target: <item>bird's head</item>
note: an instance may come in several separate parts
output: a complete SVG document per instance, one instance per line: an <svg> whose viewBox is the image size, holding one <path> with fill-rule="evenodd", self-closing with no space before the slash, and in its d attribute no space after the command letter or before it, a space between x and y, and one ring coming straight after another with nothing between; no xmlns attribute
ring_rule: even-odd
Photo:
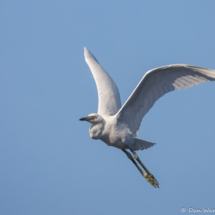
<svg viewBox="0 0 215 215"><path fill-rule="evenodd" d="M86 117L79 119L81 121L87 121L93 124L96 124L104 121L104 120L99 114L93 113L91 114L90 114Z"/></svg>

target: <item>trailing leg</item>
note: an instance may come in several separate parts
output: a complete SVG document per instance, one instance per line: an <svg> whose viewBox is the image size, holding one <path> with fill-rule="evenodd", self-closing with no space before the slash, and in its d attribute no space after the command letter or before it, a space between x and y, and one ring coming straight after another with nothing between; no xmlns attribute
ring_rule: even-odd
<svg viewBox="0 0 215 215"><path fill-rule="evenodd" d="M133 163L137 168L142 175L144 176L144 173L135 161L130 153L124 149L122 149L122 150Z"/></svg>
<svg viewBox="0 0 215 215"><path fill-rule="evenodd" d="M149 183L155 187L158 187L159 189L159 184L155 177L152 175L142 162L139 158L137 154L138 153L136 153L132 150L130 148L131 153L132 151L133 156L138 162L146 172L143 176L144 176Z"/></svg>

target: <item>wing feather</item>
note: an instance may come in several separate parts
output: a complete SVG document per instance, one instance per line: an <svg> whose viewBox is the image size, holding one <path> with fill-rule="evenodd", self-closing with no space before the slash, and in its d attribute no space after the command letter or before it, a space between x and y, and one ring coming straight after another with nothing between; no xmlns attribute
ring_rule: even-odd
<svg viewBox="0 0 215 215"><path fill-rule="evenodd" d="M132 132L137 132L141 123L142 119L158 99L167 93L174 90L179 90L206 82L215 80L215 70L208 69L200 67L186 65L180 64L175 64L177 65L172 65L161 67L148 71L144 76L131 95L125 103L118 112L116 116L117 116L118 120L127 124Z"/></svg>
<svg viewBox="0 0 215 215"><path fill-rule="evenodd" d="M101 66L95 57L90 52L90 51L85 48L84 47L84 51L85 59L92 73L96 83L98 94L99 103L98 106L98 114L103 115L115 115L119 109L120 109L121 105L120 97L118 89L115 83L111 77L108 74Z"/></svg>

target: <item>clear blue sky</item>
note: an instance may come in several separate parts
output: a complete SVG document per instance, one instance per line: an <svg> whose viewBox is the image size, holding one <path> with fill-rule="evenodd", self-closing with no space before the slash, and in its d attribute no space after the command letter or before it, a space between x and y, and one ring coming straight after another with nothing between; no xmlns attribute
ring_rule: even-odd
<svg viewBox="0 0 215 215"><path fill-rule="evenodd" d="M115 81L118 86L123 104L146 72L150 69L170 64L182 63L215 69L215 0L194 0L130 1L66 0L56 1L41 0L35 1L19 1L9 0L0 2L0 99L0 214L5 215L90 215L131 215L181 214L181 207L201 209L205 207L215 208L214 168L215 160L215 145L214 141L215 123L215 83L211 82L183 90L167 94L158 101L143 120L139 132L140 138L157 143L154 147L138 153L143 162L159 181L161 189L155 189L143 178L121 150L107 146L103 142L90 139L88 131L90 124L78 120L97 110L97 91L92 75L84 60L83 51L84 45L90 50Z"/></svg>

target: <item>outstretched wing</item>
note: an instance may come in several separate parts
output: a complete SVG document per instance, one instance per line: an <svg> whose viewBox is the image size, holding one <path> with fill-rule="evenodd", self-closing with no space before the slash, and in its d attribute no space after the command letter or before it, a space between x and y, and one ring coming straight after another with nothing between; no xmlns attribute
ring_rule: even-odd
<svg viewBox="0 0 215 215"><path fill-rule="evenodd" d="M215 80L215 70L208 69L199 67L180 64L172 65L161 67L148 71L144 76L131 95L116 115L119 120L128 125L132 132L138 131L142 119L158 99L167 93L176 89L177 90L185 89L185 88L205 82Z"/></svg>
<svg viewBox="0 0 215 215"><path fill-rule="evenodd" d="M105 115L114 115L117 113L121 106L121 104L119 92L117 87L113 80L108 74L101 66L98 62L96 58L90 53L90 51L85 48L84 49L84 53L85 59L92 73L96 83L98 94L99 103L98 106L98 114Z"/></svg>

